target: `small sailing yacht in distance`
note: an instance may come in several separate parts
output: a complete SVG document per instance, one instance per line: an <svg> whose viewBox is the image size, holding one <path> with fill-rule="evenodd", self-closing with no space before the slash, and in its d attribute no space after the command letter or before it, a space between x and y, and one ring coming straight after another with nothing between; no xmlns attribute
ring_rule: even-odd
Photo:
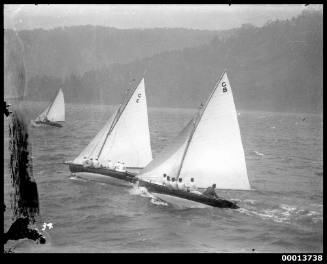
<svg viewBox="0 0 327 264"><path fill-rule="evenodd" d="M206 103L197 114L170 145L155 159L145 168L137 176L139 180L139 186L144 186L155 196L169 203L189 207L204 207L209 206L233 208L239 207L233 202L220 198L209 197L202 194L179 190L171 190L161 184L162 180L163 174L177 179L182 178L184 184L188 184L192 177L200 191L215 184L218 189L250 190L250 186L248 178L243 147L240 132L234 101L230 84L226 72L224 72L214 88Z"/></svg>
<svg viewBox="0 0 327 264"><path fill-rule="evenodd" d="M152 159L152 154L148 121L147 104L146 100L144 79L142 79L137 87L125 98L125 100L110 118L104 126L82 152L71 162L66 162L69 166L70 171L73 173L84 172L89 173L88 178L96 179L95 173L131 182L135 180L135 174L145 167ZM85 162L93 160L97 163L92 165L92 162Z"/></svg>
<svg viewBox="0 0 327 264"><path fill-rule="evenodd" d="M55 98L46 108L36 119L32 121L32 125L35 126L49 126L62 127L62 124L58 122L64 122L65 120L65 110L64 95L62 89L59 89L59 90Z"/></svg>

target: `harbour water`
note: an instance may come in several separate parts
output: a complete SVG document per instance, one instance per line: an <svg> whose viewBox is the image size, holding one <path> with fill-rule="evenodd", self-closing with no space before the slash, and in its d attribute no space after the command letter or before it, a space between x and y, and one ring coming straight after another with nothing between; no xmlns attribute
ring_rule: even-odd
<svg viewBox="0 0 327 264"><path fill-rule="evenodd" d="M98 105L66 104L66 122L62 128L29 128L32 147L34 177L38 186L41 213L40 226L44 222L53 224L53 228L46 231L48 239L46 245L39 245L25 240L5 245L17 252L220 252L323 252L323 115L245 111L240 111L238 116L250 183L253 191L237 191L217 190L220 196L238 201L240 208L236 210L215 208L199 209L177 209L164 203L159 202L142 193L134 187L85 180L71 175L68 168L63 162L74 159L96 134L114 111L115 106ZM152 147L154 158L186 124L195 113L196 109L183 109L149 108L149 121ZM10 195L11 189L8 169L8 119L4 117L4 200L7 207L4 217L5 232L11 224ZM27 120L35 118L46 106L48 102L23 102Z"/></svg>

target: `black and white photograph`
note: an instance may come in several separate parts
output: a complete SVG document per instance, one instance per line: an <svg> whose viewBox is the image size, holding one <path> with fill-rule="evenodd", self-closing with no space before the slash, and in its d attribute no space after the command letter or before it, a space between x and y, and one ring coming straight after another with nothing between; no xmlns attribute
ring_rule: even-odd
<svg viewBox="0 0 327 264"><path fill-rule="evenodd" d="M3 4L4 89L3 144L3 238L4 253L239 253L257 255L261 253L278 253L282 255L281 261L322 261L323 245L323 4L234 4Z"/></svg>

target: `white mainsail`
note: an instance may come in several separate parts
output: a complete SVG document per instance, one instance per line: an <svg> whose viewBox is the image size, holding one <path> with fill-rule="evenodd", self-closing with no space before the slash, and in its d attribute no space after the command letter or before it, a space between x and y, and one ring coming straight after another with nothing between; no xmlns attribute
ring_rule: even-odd
<svg viewBox="0 0 327 264"><path fill-rule="evenodd" d="M138 177L146 180L151 179L162 178L162 173L183 178L183 182L189 182L190 178L194 178L197 186L200 188L205 188L210 186L215 182L217 189L235 189L250 190L244 154L233 96L229 81L226 73L224 73L217 84L203 109L195 118L196 122L184 143L180 144L179 154L182 158L174 156L170 158L162 159L162 162L154 160L144 169ZM176 159L175 163L179 163L179 167L176 174L176 169L172 170L171 167L177 167L172 159ZM155 164L156 168L148 168L151 164Z"/></svg>
<svg viewBox="0 0 327 264"><path fill-rule="evenodd" d="M56 97L52 103L48 105L46 109L38 116L36 120L44 121L45 117L46 118L50 121L54 122L58 122L65 121L65 112L64 95L62 89L60 89L57 94Z"/></svg>
<svg viewBox="0 0 327 264"><path fill-rule="evenodd" d="M65 121L65 112L64 95L62 89L60 89L53 103L48 112L47 117L49 121L56 122Z"/></svg>
<svg viewBox="0 0 327 264"><path fill-rule="evenodd" d="M124 162L126 167L141 168L145 167L152 159L152 155L149 130L146 98L144 80L143 78L129 98L126 104L121 106L115 114L111 118L104 127L81 154L74 160L74 163L81 163L81 159L85 156L88 158L98 158L99 161L110 160L114 163L119 161Z"/></svg>
<svg viewBox="0 0 327 264"><path fill-rule="evenodd" d="M188 146L183 163L182 163L179 177L186 181L193 177L198 187L205 188L215 183L218 189L236 189L249 190L250 186L247 174L244 151L241 139L240 131L231 87L226 72L225 72L215 88L204 109Z"/></svg>

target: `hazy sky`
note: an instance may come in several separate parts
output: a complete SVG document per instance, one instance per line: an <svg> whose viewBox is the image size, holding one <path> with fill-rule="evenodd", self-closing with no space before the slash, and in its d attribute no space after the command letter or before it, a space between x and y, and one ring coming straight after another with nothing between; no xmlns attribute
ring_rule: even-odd
<svg viewBox="0 0 327 264"><path fill-rule="evenodd" d="M58 5L54 4L48 5L5 5L4 10L4 22L5 28L14 28L18 30L24 29L43 28L50 28L63 26L80 25L99 25L120 28L143 28L166 27L175 27L216 30L227 29L238 27L245 23L251 23L257 26L261 26L269 20L286 19L296 16L306 9L315 8L322 8L322 5L311 5L306 7L303 5L236 5L219 4L215 5L211 4L207 5L175 5L150 4L138 5L127 4L103 5Z"/></svg>

